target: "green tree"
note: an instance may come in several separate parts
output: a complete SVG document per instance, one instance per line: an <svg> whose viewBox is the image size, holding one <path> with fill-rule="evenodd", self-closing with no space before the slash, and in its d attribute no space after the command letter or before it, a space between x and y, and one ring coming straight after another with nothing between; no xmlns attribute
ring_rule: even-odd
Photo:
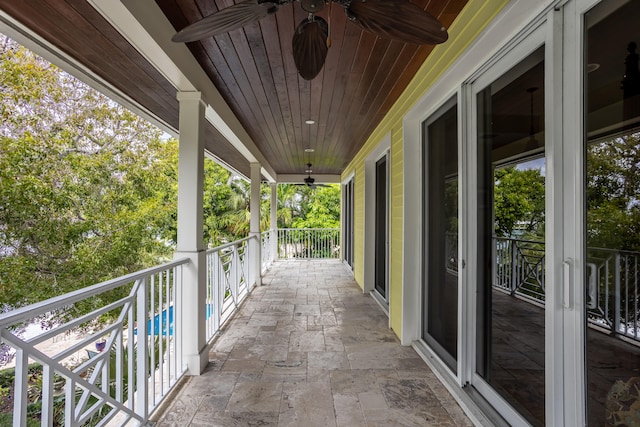
<svg viewBox="0 0 640 427"><path fill-rule="evenodd" d="M292 184L279 184L277 187L277 200L278 204L277 209L278 228L291 228L295 219L297 219L300 215L300 203L301 197L298 191L300 186Z"/></svg>
<svg viewBox="0 0 640 427"><path fill-rule="evenodd" d="M544 200L545 188L545 181L539 169L520 170L513 167L496 169L494 176L495 177L494 194L495 226L497 236L512 237L515 229L518 228L526 233L541 236L544 232L544 218L545 204Z"/></svg>
<svg viewBox="0 0 640 427"><path fill-rule="evenodd" d="M300 193L301 197L300 210L301 215L293 221L293 228L340 228L340 185L329 185L325 187L318 187L314 189L304 186L301 187Z"/></svg>
<svg viewBox="0 0 640 427"><path fill-rule="evenodd" d="M588 247L596 247L640 251L640 133L635 133L589 144L587 151L587 237Z"/></svg>
<svg viewBox="0 0 640 427"><path fill-rule="evenodd" d="M7 38L0 41L0 79L2 123L0 127L0 300L12 308L58 295L155 264L171 256L176 204L176 142L164 140L160 131L135 115ZM104 302L98 297L88 302L89 306L96 306Z"/></svg>

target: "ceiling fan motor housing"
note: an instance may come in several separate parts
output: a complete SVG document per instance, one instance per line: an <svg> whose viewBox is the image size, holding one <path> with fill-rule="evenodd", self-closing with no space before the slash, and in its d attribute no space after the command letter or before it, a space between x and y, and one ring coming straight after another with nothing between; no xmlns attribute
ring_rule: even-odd
<svg viewBox="0 0 640 427"><path fill-rule="evenodd" d="M300 0L301 6L304 11L311 13L316 13L320 11L324 8L325 4L325 0Z"/></svg>

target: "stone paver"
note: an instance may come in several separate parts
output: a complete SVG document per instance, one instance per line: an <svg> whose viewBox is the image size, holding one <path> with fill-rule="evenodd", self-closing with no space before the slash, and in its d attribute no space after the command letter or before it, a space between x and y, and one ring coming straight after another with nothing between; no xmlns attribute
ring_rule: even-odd
<svg viewBox="0 0 640 427"><path fill-rule="evenodd" d="M468 426L472 424L455 401L411 347L402 347L394 333L388 327L388 318L370 296L364 295L344 266L336 260L305 261L277 261L263 279L263 286L255 288L241 310L228 324L211 350L209 365L201 377L191 377L157 423L157 427L180 426L301 426L305 427L426 426Z"/></svg>

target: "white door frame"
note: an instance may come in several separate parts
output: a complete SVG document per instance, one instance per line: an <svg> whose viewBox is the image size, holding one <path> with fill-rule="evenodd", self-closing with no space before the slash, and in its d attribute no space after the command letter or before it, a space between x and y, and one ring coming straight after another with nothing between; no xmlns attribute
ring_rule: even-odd
<svg viewBox="0 0 640 427"><path fill-rule="evenodd" d="M564 263L562 269L556 272L563 282L559 304L563 309L562 324L565 338L562 343L564 354L564 367L563 376L565 392L563 397L564 407L563 418L554 418L564 425L586 425L587 421L586 326L586 295L583 286L586 275L585 232L586 228L585 173L585 88L585 24L584 15L601 0L571 0L564 5L557 23L557 38L564 41L563 65L554 71L562 80L562 85L557 88L556 101L562 106L560 122L562 126L558 134L563 144L559 144L555 172L562 185L556 186L558 203L564 200L564 210L559 207L553 232L563 237L554 261ZM614 6L624 2L607 0Z"/></svg>
<svg viewBox="0 0 640 427"><path fill-rule="evenodd" d="M354 271L354 258L353 254L354 250L353 228L354 224L354 213L355 197L354 193L355 185L355 172L351 172L341 183L341 220L342 224L341 229L341 262L351 271L352 275ZM345 258L346 241L350 238L350 258L351 264L350 266ZM350 203L350 217L348 218L345 214L347 210L346 203ZM351 190L348 196L345 188L349 185L351 185ZM347 236L347 231L351 232L351 236ZM349 201L346 197L349 196Z"/></svg>
<svg viewBox="0 0 640 427"><path fill-rule="evenodd" d="M463 85L467 108L466 117L469 125L466 129L465 157L467 160L465 211L470 213L467 224L466 247L469 255L466 276L469 281L467 286L462 287L466 291L467 311L468 315L465 321L467 332L466 370L463 371L467 381L478 390L506 421L512 425L527 425L526 420L476 372L477 337L474 331L477 315L477 280L479 269L477 262L478 258L478 224L473 213L478 211L477 187L477 161L478 157L477 144L477 95L489 85L528 59L532 53L542 46L545 46L545 130L546 140L545 154L547 164L555 162L549 151L555 143L552 133L548 131L554 125L548 121L554 116L556 107L553 103L553 76L547 72L554 62L553 51L550 47L553 42L548 16L542 15L533 21L486 67L481 70ZM556 380L552 376L552 372L563 369L561 349L556 349L553 345L553 338L558 336L555 326L560 308L556 305L557 281L547 273L546 284L545 331L545 404L546 410L545 419L549 419L550 403L561 397L563 389L552 386ZM546 198L547 214L552 205L554 180L547 175L546 184ZM559 237L547 232L545 249L554 248ZM557 269L552 263L547 263L547 269ZM552 16L553 11L549 11L547 15Z"/></svg>
<svg viewBox="0 0 640 427"><path fill-rule="evenodd" d="M387 201L389 201L390 179L389 167L390 160L391 135L389 132L381 141L376 148L372 150L365 160L365 188L364 231L364 277L363 292L370 293L375 289L375 249L376 229L375 225L376 197L376 162L383 157L387 156ZM387 288L385 305L388 315L389 291ZM387 255L387 287L388 289L389 263L389 258ZM387 213L389 219L390 217L390 203L387 203ZM389 240L389 225L388 223L386 235L387 243Z"/></svg>

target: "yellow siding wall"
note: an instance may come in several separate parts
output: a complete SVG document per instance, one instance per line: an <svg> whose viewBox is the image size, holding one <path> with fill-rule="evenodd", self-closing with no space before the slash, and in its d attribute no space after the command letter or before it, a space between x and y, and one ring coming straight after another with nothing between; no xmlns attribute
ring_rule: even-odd
<svg viewBox="0 0 640 427"><path fill-rule="evenodd" d="M354 191L354 249L355 279L362 288L364 281L364 237L365 159L374 148L381 142L385 135L391 134L390 171L391 208L390 223L391 238L390 243L390 325L399 337L401 335L403 236L403 144L402 121L404 116L438 78L468 46L501 9L507 4L508 0L470 0L449 30L449 39L445 44L437 46L429 56L407 88L342 174L343 179L355 172Z"/></svg>

